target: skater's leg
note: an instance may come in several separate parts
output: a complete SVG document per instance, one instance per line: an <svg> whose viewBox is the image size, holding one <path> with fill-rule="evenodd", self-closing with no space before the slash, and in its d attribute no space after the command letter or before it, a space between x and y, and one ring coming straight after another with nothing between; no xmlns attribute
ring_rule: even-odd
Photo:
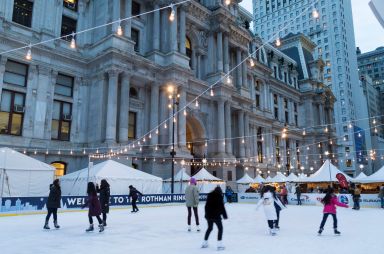
<svg viewBox="0 0 384 254"><path fill-rule="evenodd" d="M102 214L103 218L103 221L106 222L107 218L107 213L103 212Z"/></svg>
<svg viewBox="0 0 384 254"><path fill-rule="evenodd" d="M136 204L137 200L137 198L133 198L132 201L132 205L134 213L135 212L139 210Z"/></svg>
<svg viewBox="0 0 384 254"><path fill-rule="evenodd" d="M93 219L92 216L89 215L88 218L89 218L89 222L92 226L93 223Z"/></svg>
<svg viewBox="0 0 384 254"><path fill-rule="evenodd" d="M217 220L216 220L213 222L217 225L218 229L218 241L221 241L222 240L223 232L223 227L221 219Z"/></svg>
<svg viewBox="0 0 384 254"><path fill-rule="evenodd" d="M333 228L336 229L337 229L337 218L336 214L332 214L333 220Z"/></svg>
<svg viewBox="0 0 384 254"><path fill-rule="evenodd" d="M188 212L187 221L188 225L191 225L191 214L192 216L191 211L191 207L187 207Z"/></svg>
<svg viewBox="0 0 384 254"><path fill-rule="evenodd" d="M196 225L199 225L198 208L197 207L193 207L194 216L195 216Z"/></svg>
<svg viewBox="0 0 384 254"><path fill-rule="evenodd" d="M279 223L280 213L280 209L276 209L277 219L276 221L275 219L275 227L278 228L279 228Z"/></svg>
<svg viewBox="0 0 384 254"><path fill-rule="evenodd" d="M54 221L57 221L57 213L58 209L57 208L53 208L52 211Z"/></svg>
<svg viewBox="0 0 384 254"><path fill-rule="evenodd" d="M100 215L97 215L96 217L100 225L101 223L102 225L102 219L101 221Z"/></svg>
<svg viewBox="0 0 384 254"><path fill-rule="evenodd" d="M49 208L47 209L48 211L46 218L46 223L48 223L48 222L53 211L52 212L52 208Z"/></svg>
<svg viewBox="0 0 384 254"><path fill-rule="evenodd" d="M268 220L267 223L268 221L268 225L270 229L273 229L274 225L274 220Z"/></svg>
<svg viewBox="0 0 384 254"><path fill-rule="evenodd" d="M323 218L320 225L320 229L323 229L329 215L328 213L324 213L323 216Z"/></svg>
<svg viewBox="0 0 384 254"><path fill-rule="evenodd" d="M207 230L205 234L204 240L207 241L211 232L213 228L213 222L214 224L213 220L207 220L208 226Z"/></svg>

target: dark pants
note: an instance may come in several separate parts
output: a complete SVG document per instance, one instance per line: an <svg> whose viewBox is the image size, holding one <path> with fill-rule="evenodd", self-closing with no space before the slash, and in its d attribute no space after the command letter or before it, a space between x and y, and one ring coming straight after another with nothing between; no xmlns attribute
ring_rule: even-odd
<svg viewBox="0 0 384 254"><path fill-rule="evenodd" d="M323 218L320 225L320 228L323 229L329 215L332 215L333 219L333 228L336 229L337 227L337 219L336 214L326 213L324 213L323 216Z"/></svg>
<svg viewBox="0 0 384 254"><path fill-rule="evenodd" d="M275 226L276 228L279 227L279 223L280 213L281 209L276 209L277 219L276 221L275 219Z"/></svg>
<svg viewBox="0 0 384 254"><path fill-rule="evenodd" d="M287 205L288 204L288 200L287 195L282 195L282 200L284 205Z"/></svg>
<svg viewBox="0 0 384 254"><path fill-rule="evenodd" d="M301 198L301 194L297 194L297 205L302 205Z"/></svg>
<svg viewBox="0 0 384 254"><path fill-rule="evenodd" d="M273 229L274 227L275 224L276 226L276 220L268 220L267 223L268 221L268 225L270 229Z"/></svg>
<svg viewBox="0 0 384 254"><path fill-rule="evenodd" d="M206 231L204 239L205 240L207 241L211 232L213 229L213 224L215 223L217 225L218 229L218 241L221 241L222 239L223 231L223 227L221 219L207 219L208 225L207 231Z"/></svg>
<svg viewBox="0 0 384 254"><path fill-rule="evenodd" d="M48 222L50 218L51 214L53 214L53 217L54 221L57 221L57 212L58 208L47 208L48 212L46 217L46 221Z"/></svg>
<svg viewBox="0 0 384 254"><path fill-rule="evenodd" d="M381 202L381 208L384 208L384 197L382 197L380 198Z"/></svg>
<svg viewBox="0 0 384 254"><path fill-rule="evenodd" d="M356 210L360 209L360 198L356 197L354 199L353 197L354 206L353 204L353 209L357 209Z"/></svg>
<svg viewBox="0 0 384 254"><path fill-rule="evenodd" d="M135 212L139 211L139 210L136 204L138 198L132 198L132 211Z"/></svg>
<svg viewBox="0 0 384 254"><path fill-rule="evenodd" d="M193 207L193 211L195 217L196 225L199 225L198 211L197 207ZM192 208L192 207L187 207L188 213L188 225L191 225Z"/></svg>
<svg viewBox="0 0 384 254"><path fill-rule="evenodd" d="M97 219L100 225L101 223L102 225L102 221L99 215L95 216ZM92 216L88 216L89 218L89 223L92 224L93 224L93 220Z"/></svg>
<svg viewBox="0 0 384 254"><path fill-rule="evenodd" d="M105 221L106 223L107 217L107 213L103 212L102 215L104 223Z"/></svg>

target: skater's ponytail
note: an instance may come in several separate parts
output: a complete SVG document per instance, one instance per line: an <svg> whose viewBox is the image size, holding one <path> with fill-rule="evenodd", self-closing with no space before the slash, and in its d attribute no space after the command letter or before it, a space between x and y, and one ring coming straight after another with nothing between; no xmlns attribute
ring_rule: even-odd
<svg viewBox="0 0 384 254"><path fill-rule="evenodd" d="M325 196L321 201L324 205L330 204L332 198L334 194L333 195L334 191L333 188L328 188L327 192Z"/></svg>

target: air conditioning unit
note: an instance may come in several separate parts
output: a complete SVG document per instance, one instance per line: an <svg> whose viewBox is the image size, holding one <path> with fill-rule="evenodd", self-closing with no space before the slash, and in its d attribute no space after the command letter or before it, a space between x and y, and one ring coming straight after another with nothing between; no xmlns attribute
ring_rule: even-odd
<svg viewBox="0 0 384 254"><path fill-rule="evenodd" d="M24 106L20 105L14 105L14 107L13 111L17 113L24 113Z"/></svg>
<svg viewBox="0 0 384 254"><path fill-rule="evenodd" d="M70 114L63 114L63 120L71 121L72 119L72 115Z"/></svg>

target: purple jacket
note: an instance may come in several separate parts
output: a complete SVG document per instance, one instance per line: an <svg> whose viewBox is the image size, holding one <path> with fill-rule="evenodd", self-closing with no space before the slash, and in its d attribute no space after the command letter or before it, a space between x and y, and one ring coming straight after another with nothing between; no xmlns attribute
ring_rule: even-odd
<svg viewBox="0 0 384 254"><path fill-rule="evenodd" d="M91 216L97 216L101 214L101 206L98 198L97 195L89 195L87 200L84 206L84 207L88 206L89 207L89 211L88 215Z"/></svg>
<svg viewBox="0 0 384 254"><path fill-rule="evenodd" d="M348 205L345 204L338 201L336 196L334 196L333 198L332 196L330 203L324 205L323 213L327 213L336 214L336 206L338 206L348 208Z"/></svg>

